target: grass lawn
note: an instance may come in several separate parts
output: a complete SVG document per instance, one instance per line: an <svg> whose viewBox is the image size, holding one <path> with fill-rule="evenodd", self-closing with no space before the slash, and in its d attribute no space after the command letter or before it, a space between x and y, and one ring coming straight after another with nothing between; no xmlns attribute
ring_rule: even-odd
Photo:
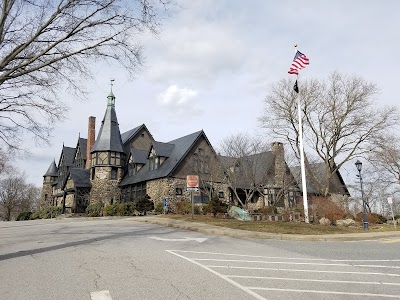
<svg viewBox="0 0 400 300"><path fill-rule="evenodd" d="M328 226L313 224L307 224L302 222L258 221L241 221L233 219L215 218L210 216L194 215L192 220L191 215L180 215L168 214L161 217L191 222L203 223L211 225L243 230L284 234L301 234L308 235L331 234L354 233L360 233L365 232L363 229L362 224L357 224L356 226L348 227ZM380 224L369 224L369 232L395 231L394 225ZM397 230L400 230L400 226L397 226Z"/></svg>

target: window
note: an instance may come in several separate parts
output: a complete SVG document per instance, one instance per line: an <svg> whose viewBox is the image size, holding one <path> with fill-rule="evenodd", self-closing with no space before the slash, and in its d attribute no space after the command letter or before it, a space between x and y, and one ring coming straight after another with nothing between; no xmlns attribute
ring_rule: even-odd
<svg viewBox="0 0 400 300"><path fill-rule="evenodd" d="M175 190L175 194L178 195L182 195L182 188L176 188Z"/></svg>
<svg viewBox="0 0 400 300"><path fill-rule="evenodd" d="M111 179L117 179L117 174L118 168L114 167L112 167L111 170Z"/></svg>
<svg viewBox="0 0 400 300"><path fill-rule="evenodd" d="M224 198L224 192L223 191L219 191L218 196L220 198Z"/></svg>
<svg viewBox="0 0 400 300"><path fill-rule="evenodd" d="M91 179L94 180L95 178L95 168L92 168L91 173Z"/></svg>
<svg viewBox="0 0 400 300"><path fill-rule="evenodd" d="M193 200L194 204L207 204L209 201L209 197L206 195L201 194L200 196L193 196Z"/></svg>
<svg viewBox="0 0 400 300"><path fill-rule="evenodd" d="M159 158L156 154L154 149L152 149L149 156L149 168L150 170L154 170L158 169L160 163L160 159Z"/></svg>

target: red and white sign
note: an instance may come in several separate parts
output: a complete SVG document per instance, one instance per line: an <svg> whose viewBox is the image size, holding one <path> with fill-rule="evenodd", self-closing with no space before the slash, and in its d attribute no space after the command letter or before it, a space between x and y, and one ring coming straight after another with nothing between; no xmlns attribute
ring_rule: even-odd
<svg viewBox="0 0 400 300"><path fill-rule="evenodd" d="M199 186L199 176L197 175L187 175L186 184L187 184L187 188L198 188Z"/></svg>

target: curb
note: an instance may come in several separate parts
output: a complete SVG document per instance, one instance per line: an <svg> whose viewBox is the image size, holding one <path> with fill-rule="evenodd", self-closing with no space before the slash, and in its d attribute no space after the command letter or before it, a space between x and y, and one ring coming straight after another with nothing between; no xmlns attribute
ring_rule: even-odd
<svg viewBox="0 0 400 300"><path fill-rule="evenodd" d="M230 236L230 237L251 238L264 239L285 240L308 241L352 241L373 240L387 238L400 237L400 231L379 232L369 233L371 232L363 233L335 234L327 235L308 235L286 234L279 234L264 232L258 232L234 229L204 224L200 223L190 222L168 219L164 219L156 217L142 217L140 218L132 218L133 221L144 222L169 227L171 227L200 232L208 234Z"/></svg>

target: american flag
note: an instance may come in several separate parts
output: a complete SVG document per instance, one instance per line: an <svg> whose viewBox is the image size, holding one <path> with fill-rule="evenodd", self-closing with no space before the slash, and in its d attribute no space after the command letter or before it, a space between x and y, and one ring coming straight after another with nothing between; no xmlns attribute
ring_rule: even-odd
<svg viewBox="0 0 400 300"><path fill-rule="evenodd" d="M297 51L293 60L293 62L288 72L289 74L293 74L298 75L298 71L304 68L309 64L309 60L304 54L299 51Z"/></svg>

